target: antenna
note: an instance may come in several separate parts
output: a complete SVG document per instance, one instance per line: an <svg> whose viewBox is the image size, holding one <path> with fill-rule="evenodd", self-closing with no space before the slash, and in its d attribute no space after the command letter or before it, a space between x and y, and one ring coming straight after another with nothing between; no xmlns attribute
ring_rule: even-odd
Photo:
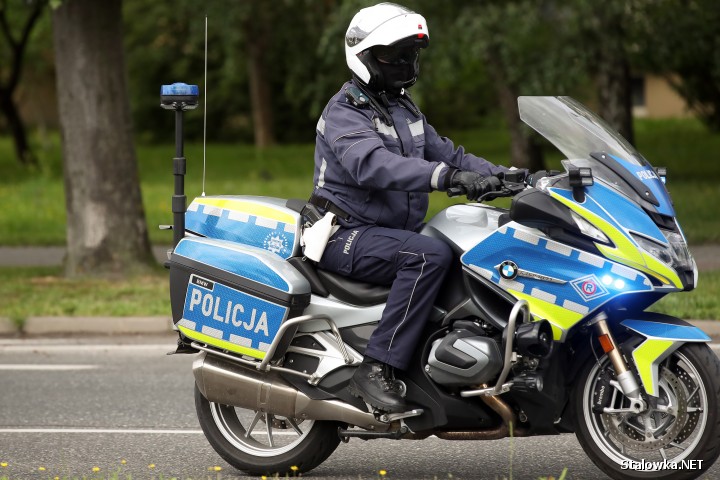
<svg viewBox="0 0 720 480"><path fill-rule="evenodd" d="M203 120L203 171L202 192L201 196L205 197L206 159L206 135L207 113L207 67L208 27L208 18L206 14L205 19L205 44L204 67L204 97Z"/></svg>

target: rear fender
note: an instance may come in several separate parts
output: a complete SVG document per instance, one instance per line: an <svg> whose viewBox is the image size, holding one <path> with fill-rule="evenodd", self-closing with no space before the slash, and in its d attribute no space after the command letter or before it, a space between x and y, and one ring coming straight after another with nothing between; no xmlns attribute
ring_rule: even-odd
<svg viewBox="0 0 720 480"><path fill-rule="evenodd" d="M635 318L622 320L619 324L646 338L632 352L632 357L646 393L656 397L658 393L658 375L660 363L686 342L708 342L712 339L700 329L679 318L652 312L645 312Z"/></svg>

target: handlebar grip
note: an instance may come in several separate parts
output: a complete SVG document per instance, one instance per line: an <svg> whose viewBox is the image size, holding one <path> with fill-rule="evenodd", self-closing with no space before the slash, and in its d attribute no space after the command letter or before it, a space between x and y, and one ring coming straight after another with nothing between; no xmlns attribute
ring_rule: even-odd
<svg viewBox="0 0 720 480"><path fill-rule="evenodd" d="M447 193L448 197L453 197L463 195L464 193L463 189L455 187L450 187L452 188L447 189Z"/></svg>

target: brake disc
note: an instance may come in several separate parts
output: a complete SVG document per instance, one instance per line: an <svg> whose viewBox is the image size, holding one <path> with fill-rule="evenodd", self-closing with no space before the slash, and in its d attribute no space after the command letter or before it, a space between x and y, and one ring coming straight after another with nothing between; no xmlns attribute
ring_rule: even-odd
<svg viewBox="0 0 720 480"><path fill-rule="evenodd" d="M614 439L626 447L644 451L656 451L667 446L677 438L683 428L688 425L687 398L683 382L674 374L667 369L663 369L659 387L665 390L669 402L675 397L675 409L674 416L664 412L650 410L640 415L616 414L601 414L603 422ZM645 422L649 416L655 423L655 428L662 433L659 437L654 434L645 435Z"/></svg>
<svg viewBox="0 0 720 480"><path fill-rule="evenodd" d="M698 411L687 412L687 420L684 425L675 441L675 442L679 444L688 439L692 434L694 432L702 412L700 409L701 405L701 400L696 391L697 385L696 383L685 370L676 366L675 374L684 384L688 393L689 391L692 396L687 398L687 406L698 408Z"/></svg>

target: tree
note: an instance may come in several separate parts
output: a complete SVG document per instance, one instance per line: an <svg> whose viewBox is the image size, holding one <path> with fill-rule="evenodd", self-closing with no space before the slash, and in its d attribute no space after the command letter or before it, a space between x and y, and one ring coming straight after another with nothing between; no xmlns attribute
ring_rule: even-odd
<svg viewBox="0 0 720 480"><path fill-rule="evenodd" d="M720 3L715 0L688 0L680 2L676 0L633 0L643 21L640 25L643 34L638 37L637 51L644 54L638 55L640 64L648 69L666 77L691 108L695 110L707 127L716 132L720 132L720 29Z"/></svg>
<svg viewBox="0 0 720 480"><path fill-rule="evenodd" d="M511 136L511 162L514 166L536 170L544 169L544 159L537 136L521 122L518 111L517 97L523 95L567 95L575 91L584 77L584 65L576 44L567 41L570 34L566 24L572 12L560 7L554 0L517 0L490 2L481 6L468 5L458 17L457 30L466 33L461 39L460 46L469 58L481 58L486 64Z"/></svg>
<svg viewBox="0 0 720 480"><path fill-rule="evenodd" d="M69 276L128 272L153 263L142 204L138 171L134 147L126 82L121 23L121 0L66 0L53 13L53 33L57 74L57 86L63 148L67 219L67 245L66 272Z"/></svg>
<svg viewBox="0 0 720 480"><path fill-rule="evenodd" d="M13 99L13 95L20 81L26 49L33 29L41 15L47 3L45 0L29 0L25 2L30 10L22 24L18 35L13 32L8 19L8 9L7 0L0 0L0 34L10 48L8 61L0 61L0 110L6 119L13 138L17 159L21 164L30 165L37 165L37 160L31 150L27 138L26 129L16 104ZM7 65L9 69L4 68L3 65Z"/></svg>
<svg viewBox="0 0 720 480"><path fill-rule="evenodd" d="M601 3L594 0L574 0L571 11L576 20L572 24L575 28L572 35L576 44L582 45L582 51L587 71L593 79L597 94L599 115L633 145L634 135L632 109L632 93L631 70L632 51L635 46L638 23L644 21L633 8L632 1L624 0L607 0Z"/></svg>

